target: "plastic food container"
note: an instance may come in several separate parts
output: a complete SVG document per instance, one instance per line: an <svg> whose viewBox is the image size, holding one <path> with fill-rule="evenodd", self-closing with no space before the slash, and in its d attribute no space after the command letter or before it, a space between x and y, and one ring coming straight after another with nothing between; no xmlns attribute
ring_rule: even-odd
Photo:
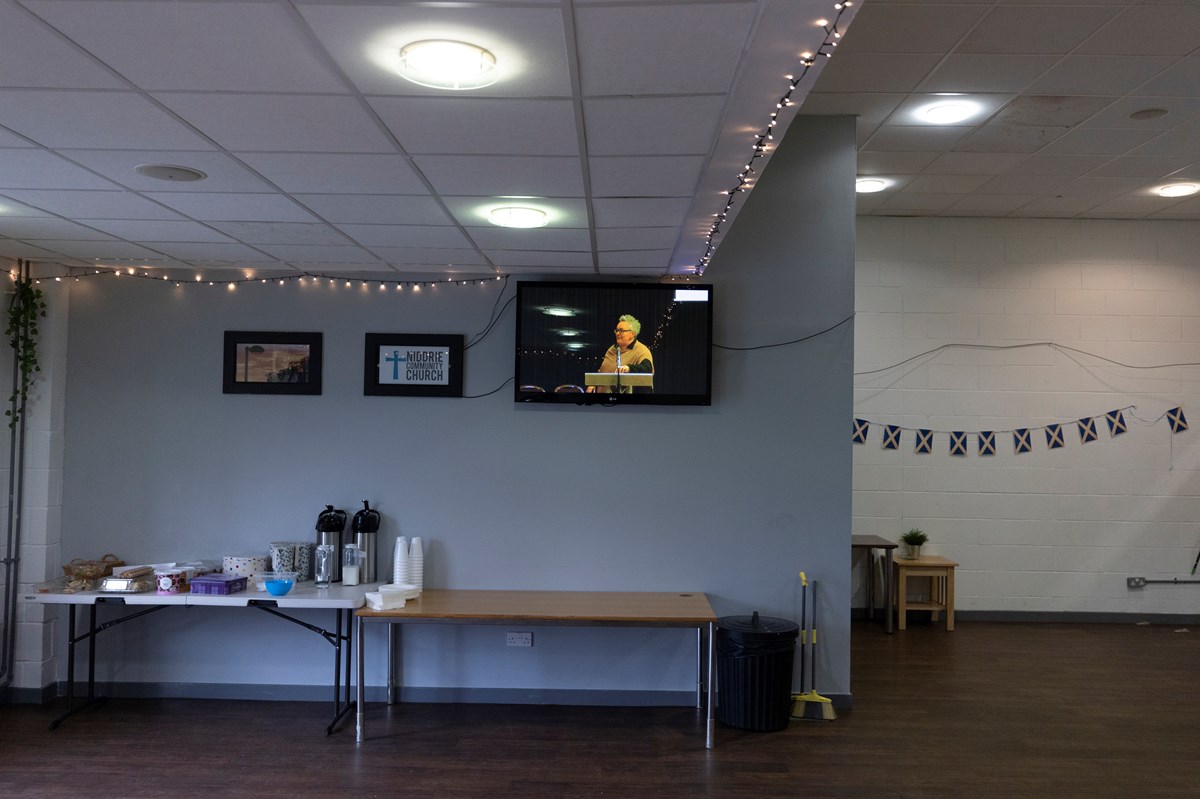
<svg viewBox="0 0 1200 799"><path fill-rule="evenodd" d="M208 574L193 578L190 582L191 593L197 594L224 595L240 592L245 590L247 586L247 577L243 576L220 574Z"/></svg>

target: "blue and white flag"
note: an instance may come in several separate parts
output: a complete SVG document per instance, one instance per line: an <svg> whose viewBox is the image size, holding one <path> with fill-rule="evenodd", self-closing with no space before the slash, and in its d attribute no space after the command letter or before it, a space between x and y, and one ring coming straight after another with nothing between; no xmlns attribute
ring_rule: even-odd
<svg viewBox="0 0 1200 799"><path fill-rule="evenodd" d="M1049 449L1061 448L1065 446L1065 442L1063 438L1062 425L1057 423L1048 425L1045 429L1047 445Z"/></svg>
<svg viewBox="0 0 1200 799"><path fill-rule="evenodd" d="M949 454L953 456L967 456L967 433L962 431L950 432Z"/></svg>
<svg viewBox="0 0 1200 799"><path fill-rule="evenodd" d="M852 438L852 442L858 444L865 443L869 430L870 424L867 420L855 418Z"/></svg>
<svg viewBox="0 0 1200 799"><path fill-rule="evenodd" d="M1098 436L1094 418L1089 417L1077 420L1080 439L1080 443L1086 443L1097 440Z"/></svg>
<svg viewBox="0 0 1200 799"><path fill-rule="evenodd" d="M1179 433L1188 430L1188 424L1181 406L1168 410L1166 415L1173 433Z"/></svg>
<svg viewBox="0 0 1200 799"><path fill-rule="evenodd" d="M978 434L978 454L981 456L991 456L996 454L996 439L995 432L991 431L983 431Z"/></svg>
<svg viewBox="0 0 1200 799"><path fill-rule="evenodd" d="M1031 452L1031 438L1029 429L1023 428L1013 430L1014 446L1014 451L1018 454Z"/></svg>
<svg viewBox="0 0 1200 799"><path fill-rule="evenodd" d="M933 431L926 429L917 429L917 438L914 453L921 454L927 454L932 452L932 443Z"/></svg>
<svg viewBox="0 0 1200 799"><path fill-rule="evenodd" d="M1113 437L1127 432L1127 428L1121 408L1108 412L1105 417L1110 432L1110 436Z"/></svg>
<svg viewBox="0 0 1200 799"><path fill-rule="evenodd" d="M883 449L898 449L900 445L901 433L902 427L894 425L885 425L885 430L882 445Z"/></svg>

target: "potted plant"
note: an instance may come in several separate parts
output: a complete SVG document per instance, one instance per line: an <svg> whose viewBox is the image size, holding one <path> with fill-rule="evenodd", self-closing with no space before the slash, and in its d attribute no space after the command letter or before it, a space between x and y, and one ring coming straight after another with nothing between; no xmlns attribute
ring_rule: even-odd
<svg viewBox="0 0 1200 799"><path fill-rule="evenodd" d="M919 529L913 528L901 536L901 541L904 545L904 557L911 559L919 558L921 554L921 548L928 540L928 535Z"/></svg>

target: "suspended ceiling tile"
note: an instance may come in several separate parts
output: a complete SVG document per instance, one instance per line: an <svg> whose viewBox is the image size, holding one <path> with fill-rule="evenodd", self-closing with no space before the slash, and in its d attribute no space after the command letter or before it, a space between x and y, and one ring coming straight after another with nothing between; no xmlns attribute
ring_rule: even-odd
<svg viewBox="0 0 1200 799"><path fill-rule="evenodd" d="M680 231L674 227L621 227L619 228L599 228L596 232L598 250L602 251L623 249L668 250L675 246Z"/></svg>
<svg viewBox="0 0 1200 799"><path fill-rule="evenodd" d="M224 153L210 152L131 151L123 150L63 150L60 154L83 166L100 174L123 186L136 191L161 191L168 189L178 192L242 191L259 192L271 189L255 173ZM208 176L203 180L192 182L165 181L148 177L136 172L136 167L144 164L167 164L187 167L201 171ZM113 188L112 184L104 181L103 188Z"/></svg>
<svg viewBox="0 0 1200 799"><path fill-rule="evenodd" d="M845 36L845 43L853 45L857 52L870 53L943 53L949 51L986 14L987 8L962 5L882 5L857 19Z"/></svg>
<svg viewBox="0 0 1200 799"><path fill-rule="evenodd" d="M230 91L337 91L345 88L307 41L303 29L281 4L213 2L149 3L132 0L98 3L91 0L29 0L27 6L126 77L149 90L174 89L207 89Z"/></svg>
<svg viewBox="0 0 1200 799"><path fill-rule="evenodd" d="M1145 130L1079 127L1071 130L1046 146L1042 153L1049 154L1103 155L1118 156L1147 142L1162 132L1150 129Z"/></svg>
<svg viewBox="0 0 1200 799"><path fill-rule="evenodd" d="M632 197L654 195L689 197L694 194L704 159L698 156L647 156L643 157L594 157L589 160L593 195L600 197Z"/></svg>
<svg viewBox="0 0 1200 799"><path fill-rule="evenodd" d="M204 221L310 222L319 220L285 195L272 193L214 193L146 192L145 196L197 220Z"/></svg>
<svg viewBox="0 0 1200 799"><path fill-rule="evenodd" d="M1002 174L1013 168L1027 158L1026 154L1012 153L985 153L949 152L941 155L928 164L924 171L928 174L935 175L997 175Z"/></svg>
<svg viewBox="0 0 1200 799"><path fill-rule="evenodd" d="M1175 156L1196 158L1200 156L1200 128L1178 128L1163 133L1141 146L1130 151L1130 155L1140 157L1150 157Z"/></svg>
<svg viewBox="0 0 1200 799"><path fill-rule="evenodd" d="M1077 177L1088 173L1110 160L1104 156L1078 155L1046 155L1038 154L1029 157L1009 171L1008 175L1048 176Z"/></svg>
<svg viewBox="0 0 1200 799"><path fill-rule="evenodd" d="M0 148L35 148L39 146L16 134L0 129Z"/></svg>
<svg viewBox="0 0 1200 799"><path fill-rule="evenodd" d="M273 257L293 263L299 263L317 261L325 263L355 263L368 262L371 256L361 248L350 245L271 244L254 245Z"/></svg>
<svg viewBox="0 0 1200 799"><path fill-rule="evenodd" d="M1184 55L1195 52L1200 24L1200 7L1186 2L1167 2L1151 4L1138 4L1123 10L1079 47L1079 52L1110 56L1133 56L1150 51L1166 54Z"/></svg>
<svg viewBox="0 0 1200 799"><path fill-rule="evenodd" d="M462 155L458 156L415 156L414 161L439 194L460 195L511 195L543 197L577 197L583 195L583 185L578 158L555 157Z"/></svg>
<svg viewBox="0 0 1200 799"><path fill-rule="evenodd" d="M649 4L575 8L575 16L582 88L584 96L609 95L727 93L744 43L755 20L755 7L747 3L711 4L689 4L684 13L675 5Z"/></svg>
<svg viewBox="0 0 1200 799"><path fill-rule="evenodd" d="M230 237L247 244L342 246L349 244L347 237L331 226L320 223L304 223L245 221L214 221L211 225Z"/></svg>
<svg viewBox="0 0 1200 799"><path fill-rule="evenodd" d="M314 153L309 154L239 153L238 157L254 170L284 191L291 193L324 193L329 192L397 194L428 194L425 186L403 156L383 154L336 154Z"/></svg>
<svg viewBox="0 0 1200 799"><path fill-rule="evenodd" d="M410 247L462 248L470 247L470 243L457 227L445 226L358 224L339 224L338 228L361 245L372 248L381 246Z"/></svg>
<svg viewBox="0 0 1200 799"><path fill-rule="evenodd" d="M16 216L0 215L0 236L17 239L68 240L80 240L87 241L112 240L112 236L82 223L51 217Z"/></svg>
<svg viewBox="0 0 1200 799"><path fill-rule="evenodd" d="M878 129L863 148L867 151L898 151L902 152L941 151L949 149L971 132L972 128L963 126L944 126L933 128L922 126L885 124Z"/></svg>
<svg viewBox="0 0 1200 799"><path fill-rule="evenodd" d="M1139 177L1149 179L1163 178L1189 164L1193 160L1186 156L1137 157L1126 156L1113 159L1093 170L1092 175L1103 177Z"/></svg>
<svg viewBox="0 0 1200 799"><path fill-rule="evenodd" d="M593 201L597 227L668 226L680 226L691 203L690 197L678 198L665 197L649 198L627 197L623 198L598 198Z"/></svg>
<svg viewBox="0 0 1200 799"><path fill-rule="evenodd" d="M508 250L488 249L485 253L489 259L498 266L504 267L519 266L533 266L559 268L581 268L593 266L592 254L588 252L562 251Z"/></svg>
<svg viewBox="0 0 1200 799"><path fill-rule="evenodd" d="M991 179L992 175L969 175L953 174L945 175L923 174L913 178L906 184L906 191L932 195L941 194L968 194Z"/></svg>
<svg viewBox="0 0 1200 799"><path fill-rule="evenodd" d="M1048 70L1027 88L1026 92L1041 95L1098 95L1115 98L1135 89L1176 61L1174 57L1130 56L1117 59L1110 56L1067 56Z"/></svg>
<svg viewBox="0 0 1200 799"><path fill-rule="evenodd" d="M484 266L488 263L483 256L473 249L459 248L455 249L407 247L385 247L377 246L370 248L372 252L383 260L392 265L417 264L460 265L475 265Z"/></svg>
<svg viewBox="0 0 1200 799"><path fill-rule="evenodd" d="M1140 87L1139 92L1147 95L1169 97L1196 97L1196 88L1200 83L1200 56L1191 56L1181 60L1176 64Z"/></svg>
<svg viewBox="0 0 1200 799"><path fill-rule="evenodd" d="M647 153L669 155L692 154L705 155L709 152L725 105L725 97L718 95L685 97L622 98L607 98L584 100L584 109L589 154L593 157Z"/></svg>
<svg viewBox="0 0 1200 799"><path fill-rule="evenodd" d="M952 213L964 213L992 215L1005 215L1014 211L1037 198L1037 195L1027 194L997 194L993 195L973 194L962 198L950 206L948 210Z"/></svg>
<svg viewBox="0 0 1200 799"><path fill-rule="evenodd" d="M102 64L53 32L41 21L13 2L0 4L0 86L11 86L76 89L122 89L128 86Z"/></svg>
<svg viewBox="0 0 1200 799"><path fill-rule="evenodd" d="M579 155L579 147L573 103L567 100L483 98L374 97L369 102L408 154L441 154L450 153L508 155Z"/></svg>
<svg viewBox="0 0 1200 799"><path fill-rule="evenodd" d="M887 55L866 53L840 52L836 58L831 58L822 72L817 85L822 93L856 92L865 87L875 93L914 92L940 61L936 54Z"/></svg>
<svg viewBox="0 0 1200 799"><path fill-rule="evenodd" d="M1118 13L1118 9L1101 7L1057 7L1042 5L1030 7L1022 6L997 7L992 9L972 32L957 46L960 53L1014 53L1038 55L1047 54L1065 54L1072 51Z"/></svg>
<svg viewBox="0 0 1200 799"><path fill-rule="evenodd" d="M1137 94L1117 100L1081 124L1085 127L1125 128L1143 130L1163 130L1173 128L1190 120L1195 121L1200 113L1200 97L1153 97ZM1165 110L1166 114L1154 119L1131 119L1130 115L1139 111L1155 108Z"/></svg>
<svg viewBox="0 0 1200 799"><path fill-rule="evenodd" d="M224 261L230 263L276 261L274 256L247 245L235 243L197 243L171 242L155 244L155 249L171 257L186 261Z"/></svg>
<svg viewBox="0 0 1200 799"><path fill-rule="evenodd" d="M939 158L938 152L883 152L865 151L859 153L857 165L857 175L894 175L915 174L926 168Z"/></svg>
<svg viewBox="0 0 1200 799"><path fill-rule="evenodd" d="M38 213L50 213L71 218L106 219L172 220L181 218L179 213L128 191L18 190L8 191L8 196L44 210Z"/></svg>
<svg viewBox="0 0 1200 799"><path fill-rule="evenodd" d="M1014 212L1018 216L1048 216L1054 218L1073 216L1083 213L1098 204L1098 199L1084 195L1050 195L1041 197L1031 202Z"/></svg>
<svg viewBox="0 0 1200 799"><path fill-rule="evenodd" d="M977 129L962 138L954 148L954 151L982 153L1035 153L1066 132L1069 128L1059 127L993 123Z"/></svg>
<svg viewBox="0 0 1200 799"><path fill-rule="evenodd" d="M980 187L979 194L1021 194L1043 195L1055 191L1071 177L1069 176L1038 174L1015 174L1011 172L992 179Z"/></svg>
<svg viewBox="0 0 1200 799"><path fill-rule="evenodd" d="M155 98L227 150L244 151L361 153L394 153L396 148L356 98L343 96L210 93L155 94Z"/></svg>
<svg viewBox="0 0 1200 799"><path fill-rule="evenodd" d="M56 215L65 216L85 216L85 214L64 213L51 207L47 207L48 198L44 195L54 196L60 194L103 194L112 197L119 197L122 192L53 192L10 190L0 197L0 216L26 216L43 217ZM177 218L172 213L171 218ZM164 213L170 214L168 210Z"/></svg>
<svg viewBox="0 0 1200 799"><path fill-rule="evenodd" d="M0 190L10 194L15 190L38 189L75 189L112 190L116 188L111 182L90 172L67 160L46 151L36 151L0 150Z"/></svg>
<svg viewBox="0 0 1200 799"><path fill-rule="evenodd" d="M363 275L370 275L372 279L390 279L394 270L387 264L376 261L361 260L344 262L340 261L305 260L294 262L291 266L297 271L320 274L339 274L339 280L346 278L354 280ZM326 290L325 286L314 286L310 284L305 289L321 291ZM360 291L362 287L355 285L349 290L354 291ZM340 291L343 287L339 284L336 288Z"/></svg>
<svg viewBox="0 0 1200 799"><path fill-rule="evenodd" d="M447 225L453 222L434 198L427 196L344 194L301 194L292 195L319 216L332 223Z"/></svg>
<svg viewBox="0 0 1200 799"><path fill-rule="evenodd" d="M107 241L89 240L85 241L49 240L28 240L30 244L68 256L85 260L100 259L132 259L136 260L153 259L160 256L155 250L135 244L115 240Z"/></svg>
<svg viewBox="0 0 1200 799"><path fill-rule="evenodd" d="M175 241L180 242L230 242L229 238L216 230L197 222L181 221L98 219L92 220L82 219L80 221L119 238L138 241L155 242Z"/></svg>
<svg viewBox="0 0 1200 799"><path fill-rule="evenodd" d="M599 266L603 269L620 269L631 268L654 269L664 272L670 261L671 249L661 250L625 250L603 251L598 253Z"/></svg>
<svg viewBox="0 0 1200 799"><path fill-rule="evenodd" d="M1144 182L1136 178L1118 177L1094 177L1090 175L1076 178L1065 183L1057 189L1056 194L1061 195L1084 195L1092 197L1096 203L1110 198L1114 198L1144 188Z"/></svg>
<svg viewBox="0 0 1200 799"><path fill-rule="evenodd" d="M0 90L0 108L4 108L1 120L6 127L47 147L59 149L77 147L131 149L211 150L212 146L202 137L142 96L132 92L32 91ZM64 118L76 120L76 124L64 124Z"/></svg>
<svg viewBox="0 0 1200 799"><path fill-rule="evenodd" d="M297 7L319 41L358 89L367 94L434 96L443 94L440 90L423 87L403 79L395 72L400 49L411 42L433 38L473 42L495 54L499 81L475 92L478 97L569 97L571 93L562 11L559 7L538 7L437 4L303 4Z"/></svg>
<svg viewBox="0 0 1200 799"><path fill-rule="evenodd" d="M903 191L889 197L879 207L888 211L899 210L930 212L940 212L961 198L960 195L950 194L931 194L911 193Z"/></svg>
<svg viewBox="0 0 1200 799"><path fill-rule="evenodd" d="M467 229L468 234L478 247L485 250L532 250L579 251L590 250L591 245L589 233L586 228L541 228L529 230L520 230L495 227L472 227Z"/></svg>
<svg viewBox="0 0 1200 799"><path fill-rule="evenodd" d="M1018 93L1060 60L1058 56L1044 56L993 54L964 54L952 53L934 69L919 86L920 92L1008 93Z"/></svg>

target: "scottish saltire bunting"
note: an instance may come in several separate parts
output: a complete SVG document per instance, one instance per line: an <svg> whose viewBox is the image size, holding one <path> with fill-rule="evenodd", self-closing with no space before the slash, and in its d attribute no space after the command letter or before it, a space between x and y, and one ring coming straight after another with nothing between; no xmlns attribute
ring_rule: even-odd
<svg viewBox="0 0 1200 799"><path fill-rule="evenodd" d="M1031 440L1030 431L1025 428L1020 428L1013 431L1014 445L1014 451L1018 454L1031 452Z"/></svg>
<svg viewBox="0 0 1200 799"><path fill-rule="evenodd" d="M978 436L978 454L981 456L991 456L996 454L996 441L995 432L991 431L981 431Z"/></svg>
<svg viewBox="0 0 1200 799"><path fill-rule="evenodd" d="M1106 413L1105 418L1110 432L1110 436L1113 437L1127 432L1127 428L1121 408Z"/></svg>
<svg viewBox="0 0 1200 799"><path fill-rule="evenodd" d="M1045 430L1046 434L1047 445L1049 449L1061 448L1065 446L1061 424L1051 424L1046 426Z"/></svg>
<svg viewBox="0 0 1200 799"><path fill-rule="evenodd" d="M893 425L885 425L885 430L883 440L883 449L898 449L900 445L901 432L902 427Z"/></svg>
<svg viewBox="0 0 1200 799"><path fill-rule="evenodd" d="M1188 430L1188 424L1183 412L1182 406L1167 410L1167 418L1173 433L1179 433Z"/></svg>
<svg viewBox="0 0 1200 799"><path fill-rule="evenodd" d="M933 431L926 429L917 429L917 438L914 453L921 454L927 454L932 452L932 441Z"/></svg>
<svg viewBox="0 0 1200 799"><path fill-rule="evenodd" d="M855 418L854 423L852 442L858 444L865 443L870 426L869 421Z"/></svg>
<svg viewBox="0 0 1200 799"><path fill-rule="evenodd" d="M1097 440L1098 436L1094 418L1084 418L1077 421L1080 439L1080 443L1086 443Z"/></svg>
<svg viewBox="0 0 1200 799"><path fill-rule="evenodd" d="M950 433L949 454L953 456L963 456L967 455L966 432L959 431Z"/></svg>

